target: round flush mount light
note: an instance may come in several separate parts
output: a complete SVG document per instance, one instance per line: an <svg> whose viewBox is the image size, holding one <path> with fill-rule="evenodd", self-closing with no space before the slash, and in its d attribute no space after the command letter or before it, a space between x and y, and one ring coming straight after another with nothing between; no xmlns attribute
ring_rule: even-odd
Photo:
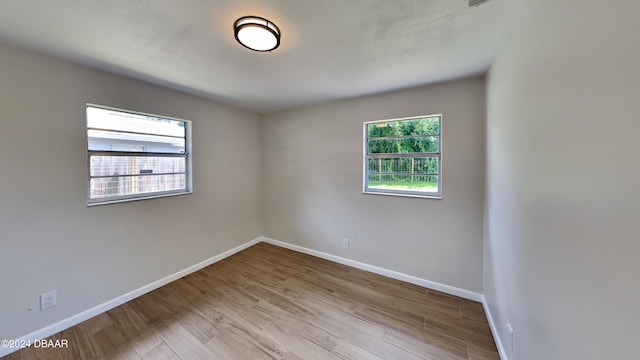
<svg viewBox="0 0 640 360"><path fill-rule="evenodd" d="M268 20L257 16L245 16L236 20L234 24L234 34L236 39L240 44L249 49L261 52L267 52L276 49L280 44L280 31L278 27Z"/></svg>

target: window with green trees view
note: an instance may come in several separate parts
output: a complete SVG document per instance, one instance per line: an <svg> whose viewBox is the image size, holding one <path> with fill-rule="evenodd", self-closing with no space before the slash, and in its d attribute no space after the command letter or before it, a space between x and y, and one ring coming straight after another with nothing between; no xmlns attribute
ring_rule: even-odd
<svg viewBox="0 0 640 360"><path fill-rule="evenodd" d="M413 196L435 198L441 198L442 191L441 176L441 125L442 115L430 115L417 117L367 122L364 123L364 193Z"/></svg>

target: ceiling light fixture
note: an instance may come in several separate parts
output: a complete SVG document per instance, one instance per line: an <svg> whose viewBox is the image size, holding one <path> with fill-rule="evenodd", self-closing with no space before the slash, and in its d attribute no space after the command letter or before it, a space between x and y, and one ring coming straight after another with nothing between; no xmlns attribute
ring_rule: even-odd
<svg viewBox="0 0 640 360"><path fill-rule="evenodd" d="M280 40L281 34L279 28L274 24L268 20L261 17L253 16L245 16L236 20L234 24L234 34L237 41L246 48L256 51L263 52L268 52L277 48L280 44Z"/></svg>

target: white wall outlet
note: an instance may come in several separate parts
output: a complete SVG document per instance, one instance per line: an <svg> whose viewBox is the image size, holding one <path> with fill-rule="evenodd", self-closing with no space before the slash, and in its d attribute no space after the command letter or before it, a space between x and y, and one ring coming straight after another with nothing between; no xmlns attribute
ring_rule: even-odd
<svg viewBox="0 0 640 360"><path fill-rule="evenodd" d="M40 310L44 310L54 306L57 304L57 294L56 290L54 290L49 292L41 294L40 297Z"/></svg>
<svg viewBox="0 0 640 360"><path fill-rule="evenodd" d="M507 345L509 349L510 352L513 353L514 347L514 332L512 327L510 323L507 323Z"/></svg>
<svg viewBox="0 0 640 360"><path fill-rule="evenodd" d="M343 248L344 248L348 249L349 247L349 239L345 239L347 238L343 239Z"/></svg>

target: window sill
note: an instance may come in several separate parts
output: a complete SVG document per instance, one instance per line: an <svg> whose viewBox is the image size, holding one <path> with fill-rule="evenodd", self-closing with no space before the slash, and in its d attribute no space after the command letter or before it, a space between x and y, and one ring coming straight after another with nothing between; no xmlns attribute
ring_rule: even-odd
<svg viewBox="0 0 640 360"><path fill-rule="evenodd" d="M88 202L87 206L91 207L110 204L123 203L135 201L161 198L177 196L192 194L194 192L190 190L188 191L172 193L156 194L151 194L147 196L131 197L132 198L117 199L101 201Z"/></svg>
<svg viewBox="0 0 640 360"><path fill-rule="evenodd" d="M364 190L362 194L371 195L377 195L390 196L403 197L420 198L429 199L442 200L442 194L422 194L418 193L398 192L380 191Z"/></svg>

